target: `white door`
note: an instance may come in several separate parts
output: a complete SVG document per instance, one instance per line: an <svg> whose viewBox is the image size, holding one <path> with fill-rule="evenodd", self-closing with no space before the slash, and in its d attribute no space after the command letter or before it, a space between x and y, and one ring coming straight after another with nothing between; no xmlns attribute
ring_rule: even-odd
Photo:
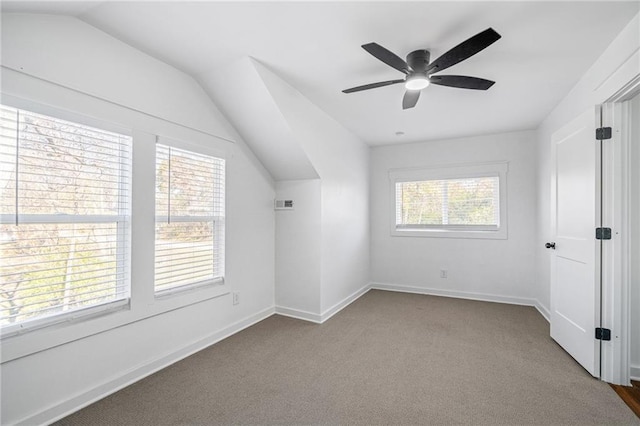
<svg viewBox="0 0 640 426"><path fill-rule="evenodd" d="M596 244L595 231L600 219L600 144L595 138L596 111L592 108L553 134L552 194L552 241L546 244L551 253L551 337L557 342L592 375L600 377L600 342L595 339L595 327L599 326L600 310L600 244Z"/></svg>

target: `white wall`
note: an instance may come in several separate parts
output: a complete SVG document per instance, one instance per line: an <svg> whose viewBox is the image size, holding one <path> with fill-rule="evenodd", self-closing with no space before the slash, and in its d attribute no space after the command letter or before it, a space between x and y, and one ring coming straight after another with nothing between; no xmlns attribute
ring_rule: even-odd
<svg viewBox="0 0 640 426"><path fill-rule="evenodd" d="M321 316L325 318L365 288L369 281L369 147L293 88L264 66L256 61L256 67L270 93L321 179L321 224L322 228L321 251Z"/></svg>
<svg viewBox="0 0 640 426"><path fill-rule="evenodd" d="M203 91L190 76L127 45L83 22L69 16L32 15L15 14L2 20L2 33L8 35L2 39L2 65L105 99L178 123L196 128L227 139L232 137L221 120L211 120L212 114L217 116L217 110Z"/></svg>
<svg viewBox="0 0 640 426"><path fill-rule="evenodd" d="M304 180L276 181L276 198L280 200L294 200L294 210L276 211L276 252L275 274L276 306L284 313L313 318L321 311L320 301L321 297L321 238L322 234L321 221L321 181L318 179Z"/></svg>
<svg viewBox="0 0 640 426"><path fill-rule="evenodd" d="M281 212L277 214L276 241L276 296L278 312L318 322L322 322L365 290L369 282L369 184L368 177L369 147L306 98L299 92L255 59L244 58L222 69L217 69L200 75L199 79L212 98L218 102L264 163L276 181L278 194L286 190L305 202L306 217L298 212ZM312 181L319 177L317 200L313 201L312 197L316 190ZM317 217L307 208L313 205L318 209ZM320 269L311 261L316 255ZM288 242L281 239L292 236L296 239ZM309 294L302 290L307 286L313 289ZM316 282L320 284L319 291L315 291ZM301 244L305 241L314 244Z"/></svg>
<svg viewBox="0 0 640 426"><path fill-rule="evenodd" d="M30 332L2 340L2 390L1 423L45 423L67 413L250 324L274 312L274 247L275 221L273 209L274 185L269 175L193 79L73 18L59 16L2 14L2 93L38 104L48 104L70 113L97 118L133 129L134 155L137 159L152 158L155 134L218 147L227 154L226 282L222 289L203 289L163 300L154 300L151 289L153 278L153 202L147 189L153 188L153 162L140 161L133 180L134 211L138 216L133 218L132 301L131 309L115 312L89 320L69 323ZM230 292L241 293L240 304L233 307ZM213 136L236 140L234 144Z"/></svg>
<svg viewBox="0 0 640 426"><path fill-rule="evenodd" d="M551 169L551 135L565 124L587 110L605 101L631 80L640 70L640 13L626 26L600 57L578 82L571 91L539 126L536 139L538 168L537 175L537 190L536 215L537 219L535 245L537 298L548 310L550 303L549 251L544 248L544 242L550 241L551 233L550 223Z"/></svg>
<svg viewBox="0 0 640 426"><path fill-rule="evenodd" d="M375 286L396 289L535 305L533 242L535 238L535 148L533 131L524 131L467 138L388 146L373 148L371 154L371 251L372 279ZM390 216L391 204L389 170L397 169L480 163L508 161L507 194L508 238L504 240L496 239L467 239L391 236ZM448 270L448 278L440 278L440 269Z"/></svg>

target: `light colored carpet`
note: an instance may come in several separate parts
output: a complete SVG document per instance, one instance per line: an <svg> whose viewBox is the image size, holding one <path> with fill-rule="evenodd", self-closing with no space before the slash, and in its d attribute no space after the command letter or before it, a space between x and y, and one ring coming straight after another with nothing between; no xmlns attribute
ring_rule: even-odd
<svg viewBox="0 0 640 426"><path fill-rule="evenodd" d="M549 338L549 325L534 308L411 294L371 291L324 324L318 325L280 316L273 316L219 343L165 369L60 421L61 425L126 425L301 424L458 424L488 425L549 424L601 425L622 424L640 425L640 421L607 384L594 379Z"/></svg>

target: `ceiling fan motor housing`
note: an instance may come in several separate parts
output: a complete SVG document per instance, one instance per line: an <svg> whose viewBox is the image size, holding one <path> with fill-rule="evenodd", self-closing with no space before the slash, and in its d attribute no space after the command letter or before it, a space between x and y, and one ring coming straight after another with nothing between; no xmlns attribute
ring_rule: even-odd
<svg viewBox="0 0 640 426"><path fill-rule="evenodd" d="M411 68L414 71L418 73L422 73L426 72L427 67L429 64L430 56L430 52L427 50L415 50L407 55L406 59L407 63Z"/></svg>

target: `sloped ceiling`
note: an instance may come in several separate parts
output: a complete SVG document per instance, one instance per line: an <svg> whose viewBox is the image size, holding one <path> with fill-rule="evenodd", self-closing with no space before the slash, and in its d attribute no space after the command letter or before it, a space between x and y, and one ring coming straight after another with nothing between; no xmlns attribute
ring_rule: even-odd
<svg viewBox="0 0 640 426"><path fill-rule="evenodd" d="M278 107L255 67L255 62L250 58L243 58L214 73L201 75L200 82L205 89L238 131L275 180L311 179L318 178L318 174L309 160L301 145L292 132L287 120Z"/></svg>

